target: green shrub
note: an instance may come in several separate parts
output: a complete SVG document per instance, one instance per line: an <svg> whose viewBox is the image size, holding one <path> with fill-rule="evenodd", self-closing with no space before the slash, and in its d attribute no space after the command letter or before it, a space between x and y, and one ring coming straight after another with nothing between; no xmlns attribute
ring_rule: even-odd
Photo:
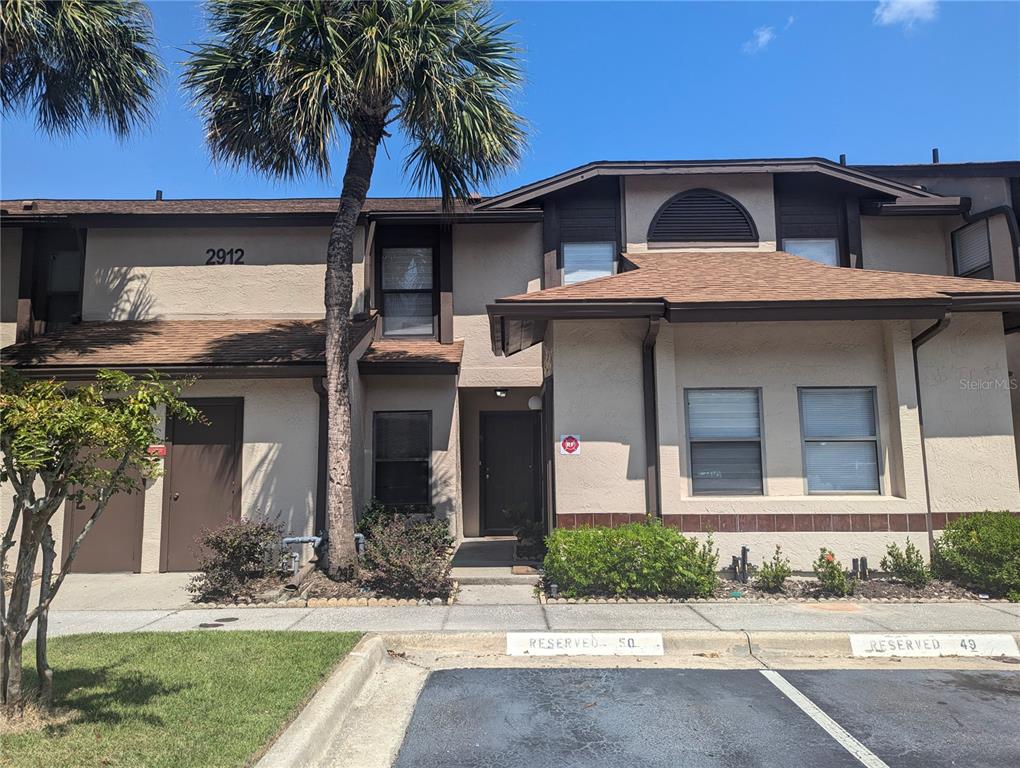
<svg viewBox="0 0 1020 768"><path fill-rule="evenodd" d="M764 561L755 576L756 587L768 592L781 592L787 579L792 575L792 569L789 560L782 555L781 547L777 545L771 561Z"/></svg>
<svg viewBox="0 0 1020 768"><path fill-rule="evenodd" d="M435 519L435 507L430 504L412 504L398 505L386 504L373 498L366 504L357 526L357 531L367 537L374 526L379 522L397 518L401 518L408 522Z"/></svg>
<svg viewBox="0 0 1020 768"><path fill-rule="evenodd" d="M282 528L281 524L262 521L239 520L229 522L215 529L205 531L200 540L198 573L190 582L188 590L203 600L225 597L233 598L247 593L249 582L266 576L279 569L284 550L282 543Z"/></svg>
<svg viewBox="0 0 1020 768"><path fill-rule="evenodd" d="M842 597L852 595L856 587L856 580L850 577L831 551L823 547L818 558L813 565L813 569L821 585L822 592L827 595Z"/></svg>
<svg viewBox="0 0 1020 768"><path fill-rule="evenodd" d="M894 578L910 586L917 587L925 587L931 580L931 571L926 565L920 550L908 539L903 550L895 542L888 544L885 555L881 560L880 567Z"/></svg>
<svg viewBox="0 0 1020 768"><path fill-rule="evenodd" d="M544 561L546 583L556 583L562 594L569 597L598 595L639 596L705 597L711 595L716 584L717 552L710 537L705 544L683 536L675 529L662 526L657 520L649 523L633 523L622 526L569 529L557 529L546 539L547 551Z"/></svg>
<svg viewBox="0 0 1020 768"><path fill-rule="evenodd" d="M424 522L414 522L404 516L383 516L368 530L360 578L365 585L385 595L400 598L417 598L448 597L452 589L450 548L453 542L446 519L435 519Z"/></svg>
<svg viewBox="0 0 1020 768"><path fill-rule="evenodd" d="M1020 518L1007 512L985 512L961 517L947 524L942 535L935 543L933 565L936 575L953 581L965 587L987 593L994 597L1005 596L1012 592L1020 592Z"/></svg>

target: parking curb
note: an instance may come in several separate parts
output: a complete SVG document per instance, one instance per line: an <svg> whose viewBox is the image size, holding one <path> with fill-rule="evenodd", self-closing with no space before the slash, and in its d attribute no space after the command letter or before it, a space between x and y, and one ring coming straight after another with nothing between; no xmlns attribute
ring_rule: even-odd
<svg viewBox="0 0 1020 768"><path fill-rule="evenodd" d="M338 666L291 723L256 764L256 768L301 768L319 764L333 742L338 739L346 716L364 687L386 657L386 647L381 637L373 633L364 636Z"/></svg>

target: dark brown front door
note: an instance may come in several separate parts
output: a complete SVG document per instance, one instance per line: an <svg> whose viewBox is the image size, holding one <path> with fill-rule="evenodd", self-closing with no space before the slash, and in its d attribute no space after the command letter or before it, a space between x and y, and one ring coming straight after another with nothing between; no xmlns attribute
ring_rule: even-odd
<svg viewBox="0 0 1020 768"><path fill-rule="evenodd" d="M481 412L480 417L481 445L481 473L482 527L484 535L506 534L512 532L513 527L524 520L541 520L540 487L541 464L540 417L538 411L508 412Z"/></svg>
<svg viewBox="0 0 1020 768"><path fill-rule="evenodd" d="M144 505L144 491L138 490L131 494L119 493L112 496L103 512L83 540L70 570L74 572L140 572ZM64 539L62 557L66 557L70 548L95 510L95 504L91 502L76 503L70 500L65 505Z"/></svg>
<svg viewBox="0 0 1020 768"><path fill-rule="evenodd" d="M197 565L197 540L204 530L214 528L229 520L240 518L240 484L243 400L230 398L190 400L188 402L204 414L207 423L171 421L168 425L169 461L165 481L165 494L162 557L162 571L192 571Z"/></svg>

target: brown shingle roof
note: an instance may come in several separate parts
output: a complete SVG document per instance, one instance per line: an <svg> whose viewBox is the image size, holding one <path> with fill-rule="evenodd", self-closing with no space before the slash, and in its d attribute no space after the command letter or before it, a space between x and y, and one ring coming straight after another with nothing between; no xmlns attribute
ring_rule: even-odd
<svg viewBox="0 0 1020 768"><path fill-rule="evenodd" d="M359 360L359 370L363 373L381 373L401 371L415 371L439 373L457 373L463 354L463 341L459 340L449 344L443 344L434 340L398 339L375 339Z"/></svg>
<svg viewBox="0 0 1020 768"><path fill-rule="evenodd" d="M108 322L89 322L71 326L25 342L9 346L0 351L3 364L26 368L96 369L101 367L160 368L219 366L254 366L305 365L315 367L324 365L325 325L323 320L251 320L175 320ZM374 325L374 317L354 324L352 328L352 345Z"/></svg>
<svg viewBox="0 0 1020 768"><path fill-rule="evenodd" d="M1020 299L1020 283L826 266L785 252L712 252L651 252L624 256L637 268L616 275L500 299L497 303L538 302L663 301L671 305L750 303L870 302L888 300L947 300L951 297L1007 294Z"/></svg>
<svg viewBox="0 0 1020 768"><path fill-rule="evenodd" d="M11 218L26 217L76 215L199 215L219 214L250 215L278 215L282 214L325 215L336 213L338 198L291 198L287 199L176 199L152 200L61 200L45 199L0 201L0 214ZM367 199L363 208L363 213L384 212L438 212L442 210L440 197L413 197L399 198L377 197ZM464 209L461 202L457 210Z"/></svg>

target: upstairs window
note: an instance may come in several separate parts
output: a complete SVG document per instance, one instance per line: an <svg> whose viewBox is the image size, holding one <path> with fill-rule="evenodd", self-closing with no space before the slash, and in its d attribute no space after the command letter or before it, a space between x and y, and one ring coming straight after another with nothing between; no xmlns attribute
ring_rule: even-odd
<svg viewBox="0 0 1020 768"><path fill-rule="evenodd" d="M431 503L431 413L427 411L391 411L374 413L374 498L387 505L426 505Z"/></svg>
<svg viewBox="0 0 1020 768"><path fill-rule="evenodd" d="M802 257L825 265L840 266L838 242L835 238L785 238L782 242L782 250L788 253Z"/></svg>
<svg viewBox="0 0 1020 768"><path fill-rule="evenodd" d="M433 249L429 247L382 248L380 289L382 301L383 331L384 335L421 336L433 336L435 327L435 307L433 285L434 272Z"/></svg>
<svg viewBox="0 0 1020 768"><path fill-rule="evenodd" d="M989 279L993 279L991 260L991 250L988 223L986 219L965 226L952 232L952 243L954 266L956 276Z"/></svg>
<svg viewBox="0 0 1020 768"><path fill-rule="evenodd" d="M563 265L564 273L564 284L570 284L605 276L612 275L614 271L615 253L615 242L574 242L562 244Z"/></svg>
<svg viewBox="0 0 1020 768"><path fill-rule="evenodd" d="M763 489L760 392L756 389L692 389L686 391L687 425L693 495L762 495Z"/></svg>
<svg viewBox="0 0 1020 768"><path fill-rule="evenodd" d="M675 195L660 208L653 219L648 232L648 243L652 245L731 244L757 243L758 234L752 218L744 207L732 197L709 189L693 189Z"/></svg>
<svg viewBox="0 0 1020 768"><path fill-rule="evenodd" d="M875 388L858 388L801 388L799 391L806 480L808 493L879 493L879 456Z"/></svg>

